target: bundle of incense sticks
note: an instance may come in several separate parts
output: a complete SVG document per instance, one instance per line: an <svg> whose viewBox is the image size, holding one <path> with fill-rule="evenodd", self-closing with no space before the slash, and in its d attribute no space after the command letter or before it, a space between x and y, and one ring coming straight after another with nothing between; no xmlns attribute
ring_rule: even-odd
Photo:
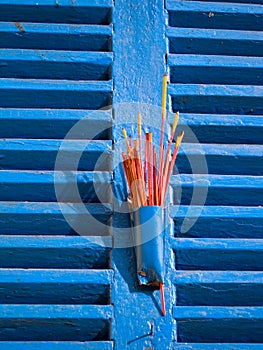
<svg viewBox="0 0 263 350"><path fill-rule="evenodd" d="M133 209L143 206L159 206L164 207L170 180L173 170L180 145L184 135L183 131L176 139L175 143L173 142L179 117L179 111L175 115L170 137L168 141L164 143L166 111L167 91L167 75L163 75L162 100L162 119L160 139L159 153L158 155L153 142L153 136L152 132L147 132L144 136L144 149L143 142L141 122L141 114L138 114L138 138L133 140L132 135L128 138L126 130L123 128L122 130L126 145L127 152L122 152L123 166L127 181L130 193L130 197ZM164 285L161 281L160 288L162 307L162 315L166 314L164 295Z"/></svg>
<svg viewBox="0 0 263 350"><path fill-rule="evenodd" d="M153 141L153 136L152 132L146 132L144 142L144 150L142 145L143 141L142 139L141 114L138 115L138 138L133 140L132 135L128 138L126 130L123 128L122 130L126 145L127 152L122 152L123 166L127 181L130 193L130 197L133 208L144 206L164 206L171 176L172 174L178 152L184 133L183 131L176 139L175 144L173 141L179 117L179 111L175 115L171 132L168 142L164 143L164 134L166 111L166 97L167 75L164 75L163 80L162 116L162 125L161 129L159 154L158 156Z"/></svg>

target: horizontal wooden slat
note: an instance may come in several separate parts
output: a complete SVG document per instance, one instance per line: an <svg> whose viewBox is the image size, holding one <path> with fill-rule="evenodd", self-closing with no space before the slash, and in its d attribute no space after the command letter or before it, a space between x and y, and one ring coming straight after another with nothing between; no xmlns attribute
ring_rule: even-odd
<svg viewBox="0 0 263 350"><path fill-rule="evenodd" d="M221 270L258 271L263 271L263 240L259 239L233 239L189 238L171 238L171 245L175 252L176 269L181 270Z"/></svg>
<svg viewBox="0 0 263 350"><path fill-rule="evenodd" d="M180 110L184 113L204 113L205 110L206 113L227 114L263 114L263 109L261 100L263 92L263 86L222 85L195 84L170 84L168 91L172 98L172 106L174 111Z"/></svg>
<svg viewBox="0 0 263 350"><path fill-rule="evenodd" d="M86 236L74 236L70 237L62 236L6 236L2 235L0 242L0 249L6 249L11 248L18 249L55 249L59 250L68 249L85 249L89 248L91 250L101 249L101 252L108 247L112 247L112 237Z"/></svg>
<svg viewBox="0 0 263 350"><path fill-rule="evenodd" d="M70 227L73 225L79 234L86 235L101 235L101 236L109 234L110 229L108 225L112 212L109 203L105 206L101 204L87 204L84 206L80 204L47 202L43 203L39 202L0 202L0 232L3 234L28 234L39 235L43 234L68 235L74 235L75 231ZM62 211L67 220L62 216Z"/></svg>
<svg viewBox="0 0 263 350"><path fill-rule="evenodd" d="M64 141L63 146L60 150L60 147L63 141L57 140L44 140L22 139L0 139L0 153L1 157L0 162L0 167L3 169L22 169L29 170L33 169L40 170L53 170L58 152L59 150L59 164L57 170L73 170L77 166L76 161L81 157L78 170L94 170L95 167L97 171L109 170L111 166L111 141L92 141L76 140Z"/></svg>
<svg viewBox="0 0 263 350"><path fill-rule="evenodd" d="M247 205L245 206L253 205L262 205L263 189L263 176L224 175L193 175L179 174L181 175L172 176L171 183L174 193L174 203L188 204L201 205L205 203L207 205ZM193 195L193 190L196 193Z"/></svg>
<svg viewBox="0 0 263 350"><path fill-rule="evenodd" d="M0 138L33 138L40 139L44 138L53 139L62 139L67 135L67 139L110 139L110 129L112 121L112 110L85 110L63 109L30 109L0 108L0 121L1 123ZM67 134L73 126L75 130L68 134ZM78 122L80 123L75 126Z"/></svg>
<svg viewBox="0 0 263 350"><path fill-rule="evenodd" d="M26 49L47 50L92 51L110 51L110 45L109 40L112 34L112 26L88 25L56 24L52 23L28 23L24 22L19 23L15 22L0 22L0 33L1 39L0 48Z"/></svg>
<svg viewBox="0 0 263 350"><path fill-rule="evenodd" d="M212 307L201 306L189 307L185 306L183 307L177 306L173 306L173 316L178 320L189 320L194 319L198 320L206 318L207 319L215 319L213 320L220 319L244 319L263 320L263 307Z"/></svg>
<svg viewBox="0 0 263 350"><path fill-rule="evenodd" d="M86 305L32 305L31 304L25 305L17 305L8 304L4 305L0 305L0 320L17 319L39 319L37 320L46 319L90 319L95 320L100 319L109 320L112 316L112 306Z"/></svg>
<svg viewBox="0 0 263 350"><path fill-rule="evenodd" d="M261 207L247 207L225 206L207 206L203 207L197 206L172 206L170 209L170 215L175 221L175 234L179 236L190 237L198 237L207 238L211 237L216 238L262 238L263 218L263 212Z"/></svg>
<svg viewBox="0 0 263 350"><path fill-rule="evenodd" d="M187 83L191 84L195 83L200 84L224 84L247 85L263 85L263 57L248 57L209 55L182 55L174 54L168 56L168 64L170 67L170 79L172 83Z"/></svg>
<svg viewBox="0 0 263 350"><path fill-rule="evenodd" d="M108 80L110 77L110 67L112 63L112 53L106 52L89 52L67 51L41 50L0 49L0 72L2 78L28 78L51 79L90 80Z"/></svg>
<svg viewBox="0 0 263 350"><path fill-rule="evenodd" d="M204 343L178 343L173 345L173 349L184 350L230 350L228 349L235 350L257 350L261 349L263 344L255 344L249 343L245 344L239 343L212 343L208 344Z"/></svg>
<svg viewBox="0 0 263 350"><path fill-rule="evenodd" d="M62 342L64 341L56 342L45 341L41 342L40 341L28 342L18 342L4 341L0 342L0 346L2 350L36 350L34 349L43 350L47 350L52 348L54 350L109 350L113 350L113 342L109 341L105 341L79 342L78 341L74 342Z"/></svg>
<svg viewBox="0 0 263 350"><path fill-rule="evenodd" d="M4 268L63 268L82 269L94 268L101 269L109 267L109 256L112 245L112 237L108 236L64 236L38 236L22 235L18 236L14 235L9 236L1 235L0 246L0 266Z"/></svg>
<svg viewBox="0 0 263 350"><path fill-rule="evenodd" d="M73 187L78 184L79 194L84 202L92 203L95 202L110 202L110 195L112 176L110 172L75 172L73 171L57 172L55 177L54 172L48 171L8 171L0 170L0 185L1 201L38 201L43 202L47 201L51 202L57 200L56 192L60 194L60 200L64 200L66 202L74 202L79 201L79 195L77 197Z"/></svg>
<svg viewBox="0 0 263 350"><path fill-rule="evenodd" d="M263 304L262 300L263 286L263 275L262 271L234 271L230 270L224 271L218 271L182 270L173 272L173 282L176 286L177 302L177 306L192 306L194 307L198 305L207 306L254 306L261 307ZM224 265L224 260L222 257L221 265ZM239 263L242 264L242 258ZM220 255L224 255L222 251Z"/></svg>
<svg viewBox="0 0 263 350"><path fill-rule="evenodd" d="M196 239L186 238L172 238L171 241L172 248L178 250L207 250L229 251L233 251L237 252L241 250L244 251L256 251L263 252L263 240L259 239L216 239L200 238Z"/></svg>
<svg viewBox="0 0 263 350"><path fill-rule="evenodd" d="M104 7L108 8L112 7L113 3L112 0L79 0L74 3L68 0L60 0L59 3L59 7L68 7L72 8L77 7L75 8L82 7L90 8L93 7ZM38 6L42 9L42 6L49 6L53 7L57 4L52 0L0 0L0 6L4 5L8 5L17 6L18 2L20 6Z"/></svg>
<svg viewBox="0 0 263 350"><path fill-rule="evenodd" d="M177 322L178 336L178 343L207 343L209 344L214 343L218 344L219 343L230 344L227 349L231 348L232 343L235 344L243 343L243 345L256 344L263 344L261 320L256 320L248 318L248 319L233 319L220 320L222 319L214 320L209 319L203 320L191 320L187 321L183 320ZM251 349L247 347L240 347L240 349ZM212 348L216 350L216 346ZM230 328L232 332L229 332Z"/></svg>
<svg viewBox="0 0 263 350"><path fill-rule="evenodd" d="M37 108L62 108L85 109L96 109L108 106L111 100L112 82L110 81L80 81L58 80L38 80L16 79L12 79L0 79L0 91L1 95L0 102L0 107Z"/></svg>
<svg viewBox="0 0 263 350"><path fill-rule="evenodd" d="M180 123L178 126L178 132L185 131L184 142L218 143L238 144L263 144L263 135L262 131L263 127L263 118L259 115L255 116L247 115L233 115L225 114L227 115L209 114L190 114L180 113ZM169 123L172 125L174 117L173 113L169 113Z"/></svg>
<svg viewBox="0 0 263 350"><path fill-rule="evenodd" d="M263 145L245 145L211 144L202 144L200 145L187 143L183 143L178 155L178 157L176 165L179 170L179 173L187 173L204 174L208 173L212 174L253 175L262 175L262 167Z"/></svg>
<svg viewBox="0 0 263 350"><path fill-rule="evenodd" d="M170 52L173 53L189 54L216 55L252 56L263 56L262 45L263 38L261 31L250 31L234 30L187 28L177 28L169 27L166 32L170 42Z"/></svg>
<svg viewBox="0 0 263 350"><path fill-rule="evenodd" d="M177 285L198 284L210 285L213 284L263 284L263 271L254 272L256 271L232 271L228 270L229 271L173 271L173 283ZM0 274L1 276L1 269Z"/></svg>
<svg viewBox="0 0 263 350"><path fill-rule="evenodd" d="M113 274L111 270L97 270L75 269L6 269L0 268L0 284L39 284L43 283L56 284L65 284L74 283L79 284L108 285L112 283Z"/></svg>
<svg viewBox="0 0 263 350"><path fill-rule="evenodd" d="M192 27L201 28L224 28L228 29L261 30L262 26L263 13L262 6L250 4L248 7L246 4L234 3L216 2L182 1L180 0L166 0L166 6L170 15L170 21L169 22L171 26L186 27L190 22Z"/></svg>
<svg viewBox="0 0 263 350"><path fill-rule="evenodd" d="M98 24L107 24L111 22L111 9L113 5L112 0L105 0L73 1L63 0L33 1L29 0L19 1L20 2L14 0L10 1L2 0L0 3L1 10L0 15L0 21L14 21L19 22L23 21L28 22L28 21L61 23Z"/></svg>
<svg viewBox="0 0 263 350"><path fill-rule="evenodd" d="M109 324L112 317L112 307L108 305L107 306L97 305L26 305L0 305L0 325L1 331L0 340L19 341L78 341L101 340L109 340ZM19 327L16 326L19 321Z"/></svg>
<svg viewBox="0 0 263 350"><path fill-rule="evenodd" d="M240 3L249 4L262 4L261 0L209 0L209 2L217 2L230 3L234 3L238 2L240 5ZM206 2L208 0L191 0L194 1L202 1Z"/></svg>
<svg viewBox="0 0 263 350"><path fill-rule="evenodd" d="M11 269L0 269L0 303L3 304L58 304L108 304L110 296L110 285L112 282L112 270L63 269Z"/></svg>

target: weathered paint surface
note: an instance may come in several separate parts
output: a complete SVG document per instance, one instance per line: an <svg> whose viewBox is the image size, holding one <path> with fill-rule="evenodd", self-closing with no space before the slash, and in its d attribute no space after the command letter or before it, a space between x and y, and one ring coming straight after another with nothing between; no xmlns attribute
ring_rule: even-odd
<svg viewBox="0 0 263 350"><path fill-rule="evenodd" d="M263 245L262 234L263 230L262 189L263 184L262 137L262 75L263 71L262 20L263 11L262 2L256 1L240 1L236 2L226 1L187 1L167 0L166 5L169 12L169 24L167 31L169 46L168 65L170 69L170 92L173 112L179 109L182 113L180 129L186 128L185 143L179 156L177 165L179 172L173 176L171 185L174 191L174 205L170 207L170 214L174 219L174 236L171 240L174 253L176 267L172 279L176 287L176 303L172 312L177 322L178 344L174 344L173 349L261 349L263 340L262 334L263 260L262 249ZM209 173L201 164L204 155Z"/></svg>
<svg viewBox="0 0 263 350"><path fill-rule="evenodd" d="M112 178L112 146L111 135L112 111L95 111L111 102L112 89L111 70L113 59L110 43L113 29L111 22L112 0L60 0L36 1L32 0L12 1L0 0L0 140L0 322L0 349L86 349L113 350L113 343L110 339L110 327L113 311L110 299L113 272L110 268L110 255L112 244L109 225L112 214L112 205L103 203L111 202L110 189ZM62 154L60 167L54 172L55 161L63 139L71 128L81 120L80 127L71 134ZM73 190L76 181L85 205L84 209L77 203ZM77 165L80 148L84 148L83 155ZM61 206L56 201L56 193L60 194ZM78 236L76 229L87 236ZM77 223L75 230L68 224ZM57 183L55 194L54 179Z"/></svg>
<svg viewBox="0 0 263 350"><path fill-rule="evenodd" d="M0 122L0 174L0 349L96 349L103 350L116 349L249 350L262 348L263 339L262 316L263 284L262 143L262 70L262 1L202 1L158 0L142 3L132 1L116 0L112 18L113 1L109 0L0 0ZM54 160L62 139L75 122L85 118L85 132L72 136L61 174L58 179L61 192L69 188L76 175L89 214L106 224L110 224L114 210L113 227L129 226L129 216L117 213L116 205L101 206L93 192L93 185L99 185L106 203L111 200L108 190L112 180L111 171L120 150L116 146L112 159L111 129L111 112L89 113L110 103L113 96L115 126L112 137L116 145L121 134L119 126L130 122L117 107L120 102L140 102L161 105L160 81L167 64L170 76L170 109L182 111L180 129L190 127L197 139L187 130L177 164L180 173L172 178L173 204L168 207L166 220L174 221L174 232L168 224L164 241L167 317L161 317L159 290L139 289L136 279L135 257L132 249L114 249L111 261L114 273L109 268L111 246L110 227L91 224L79 228L89 234L89 238L77 236L65 220L55 200L53 177ZM82 141L90 138L106 127L85 150L78 174L73 174L70 166L66 167L66 158L73 160ZM63 209L73 221L81 221L83 213L65 192ZM202 210L199 196L189 211L193 185L200 193L208 186L206 205ZM117 199L123 198L123 183L117 166L114 176ZM95 180L92 176L96 160L104 153L105 157L100 161ZM207 161L209 176L199 162L204 155ZM186 232L182 231L185 224L191 224L197 222ZM180 206L180 186L181 182L183 192ZM120 237L114 232L115 245Z"/></svg>
<svg viewBox="0 0 263 350"><path fill-rule="evenodd" d="M113 17L114 27L113 47L114 53L113 79L115 88L113 96L114 115L116 125L113 136L115 142L119 141L121 124L129 123L118 104L124 102L136 102L147 103L159 107L161 103L161 86L162 76L165 70L165 58L166 50L165 27L166 15L163 8L163 2L158 0L142 3L118 0L115 4ZM113 252L113 265L115 272L113 291L113 299L115 315L113 327L113 337L115 341L115 348L119 350L128 349L170 349L176 338L176 330L171 308L174 301L173 287L166 274L165 281L165 294L167 306L167 316L162 318L159 290L139 289L136 277L135 256L132 248L116 248ZM165 274L169 273L169 268L172 264L172 252L168 247L169 228L165 234ZM129 220L128 215L114 215L114 224L119 228L121 224L127 225ZM122 186L123 181L117 168L115 168L115 187ZM115 159L118 159L119 146L115 151Z"/></svg>

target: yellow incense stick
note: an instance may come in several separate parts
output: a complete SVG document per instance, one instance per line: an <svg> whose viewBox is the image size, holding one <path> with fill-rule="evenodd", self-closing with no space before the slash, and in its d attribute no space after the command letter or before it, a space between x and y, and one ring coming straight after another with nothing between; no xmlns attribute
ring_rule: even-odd
<svg viewBox="0 0 263 350"><path fill-rule="evenodd" d="M158 184L160 188L161 182L161 177L163 173L163 160L162 162L163 157L162 150L164 139L165 118L166 114L166 110L167 94L167 74L165 73L163 77L162 94L162 122L161 126L160 145L160 152L159 163L159 167L158 172L159 170L158 180Z"/></svg>
<svg viewBox="0 0 263 350"><path fill-rule="evenodd" d="M166 182L164 185L164 197L165 199L166 195L168 189L170 178L171 177L174 166L178 151L184 135L184 131L182 131L180 135L177 137L176 142L176 143L173 155L171 160L169 166L168 174L166 178Z"/></svg>
<svg viewBox="0 0 263 350"><path fill-rule="evenodd" d="M127 151L128 153L129 151L129 144L127 136L127 133L125 129L123 128L122 127L122 132L125 140Z"/></svg>

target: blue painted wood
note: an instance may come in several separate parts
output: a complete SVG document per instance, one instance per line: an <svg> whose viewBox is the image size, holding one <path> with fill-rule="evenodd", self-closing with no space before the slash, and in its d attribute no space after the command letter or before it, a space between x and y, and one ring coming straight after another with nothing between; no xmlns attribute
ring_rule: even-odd
<svg viewBox="0 0 263 350"><path fill-rule="evenodd" d="M33 169L40 170L53 170L58 152L63 141L57 140L42 140L20 139L2 139L0 142L0 165L1 169L20 169L29 170ZM60 150L60 166L55 170L71 170L76 166L75 164L77 157L80 157L80 149L84 149L78 166L78 170L85 170L92 171L95 167L97 171L110 170L111 164L111 141L92 141L88 142L83 140L70 140L64 142L64 146L63 150ZM65 147L67 144L67 150Z"/></svg>
<svg viewBox="0 0 263 350"><path fill-rule="evenodd" d="M250 30L263 30L262 24L263 14L262 6L254 5L247 6L247 4L218 2L208 2L172 0L166 0L166 7L169 11L169 22L171 26L180 27L180 26L185 27L190 22L192 27L201 28L237 29Z"/></svg>
<svg viewBox="0 0 263 350"><path fill-rule="evenodd" d="M109 323L112 317L112 307L103 305L26 305L1 305L0 310L0 326L1 332L0 336L1 340L7 339L15 341L24 341L29 340L33 341L40 340L58 340L80 341L95 340L99 338L102 340L108 340L109 334L108 329ZM19 321L19 327L16 326Z"/></svg>
<svg viewBox="0 0 263 350"><path fill-rule="evenodd" d="M186 83L193 84L191 83L204 84L219 84L252 85L263 85L263 57L256 57L207 55L189 55L173 54L168 56L168 65L170 66L171 82L174 83Z"/></svg>
<svg viewBox="0 0 263 350"><path fill-rule="evenodd" d="M230 85L190 84L170 84L169 91L172 97L172 106L174 111L180 110L185 113L204 113L205 110L206 113L225 114L253 114L251 115L263 114L263 108L261 99L263 91L262 86Z"/></svg>
<svg viewBox="0 0 263 350"><path fill-rule="evenodd" d="M186 320L197 319L203 319L205 315L209 319L247 319L251 318L255 320L261 320L263 316L263 307L257 307L259 308L251 307L237 307L233 308L229 307L208 307L204 306L188 307L186 306L182 307L178 307L174 306L173 311L174 317L178 320L183 320L188 319Z"/></svg>
<svg viewBox="0 0 263 350"><path fill-rule="evenodd" d="M263 284L263 272L261 271L257 272L253 271L209 271L180 271L178 270L174 272L174 278L173 280L175 284L181 285L194 284L192 285L199 284L207 285L216 284Z"/></svg>
<svg viewBox="0 0 263 350"><path fill-rule="evenodd" d="M18 305L6 304L0 306L0 319L3 320L14 319L18 318L23 319L37 319L39 320L49 318L53 318L72 319L76 318L81 319L87 319L89 318L95 320L100 319L109 320L112 316L112 306L108 305L107 306L87 305L79 305L75 306L71 305L62 305L64 306L56 305Z"/></svg>
<svg viewBox="0 0 263 350"><path fill-rule="evenodd" d="M252 343L259 343L258 348L262 348L262 268L262 188L261 134L262 95L260 91L262 83L262 6L252 4L263 3L258 1L194 1L166 0L170 25L167 29L169 44L168 64L170 68L170 92L173 111L183 112L181 124L178 131L186 129L183 148L186 158L180 153L177 165L181 174L174 177L172 182L175 192L174 203L179 203L181 185L183 190L180 207L171 206L171 214L175 221L175 237L170 241L174 251L176 269L172 278L176 287L176 301L174 309L174 316L177 321L177 343L173 348L184 349L253 348ZM207 184L208 194L205 207L190 206L193 191L196 191L197 197L192 204L202 204L201 198ZM209 175L196 176L200 173L206 174L207 170L203 167L201 154L206 157ZM196 135L200 143L193 137L192 132ZM193 171L194 175L185 175ZM172 115L169 120L172 124Z"/></svg>
<svg viewBox="0 0 263 350"><path fill-rule="evenodd" d="M179 342L184 342L186 338L191 342L196 342L200 343L200 341L209 343L214 342L225 342L256 343L262 342L262 307L233 307L189 306L178 306L173 309L174 316L178 321Z"/></svg>
<svg viewBox="0 0 263 350"><path fill-rule="evenodd" d="M262 344L255 344L249 343L245 344L237 343L226 343L222 344L218 343L207 344L203 343L178 343L173 345L173 349L184 350L230 350L228 349L235 350L245 350L249 349L254 350L258 350L262 348Z"/></svg>
<svg viewBox="0 0 263 350"><path fill-rule="evenodd" d="M84 25L43 23L31 23L23 22L19 23L7 22L0 22L0 32L1 38L0 47L2 48L47 50L90 51L110 51L110 39L113 29L111 25L107 26L97 25Z"/></svg>
<svg viewBox="0 0 263 350"><path fill-rule="evenodd" d="M90 236L86 237L78 236L38 236L22 235L18 236L14 235L1 235L0 246L0 266L3 268L53 268L91 269L104 269L109 267L110 251L112 247L112 238L109 236Z"/></svg>
<svg viewBox="0 0 263 350"><path fill-rule="evenodd" d="M111 24L112 0L88 0L34 1L28 0L8 1L0 0L0 91L0 119L1 125L0 168L5 170L0 171L0 228L2 246L0 246L0 341L12 341L4 346L11 348L44 348L113 349L113 343L109 341L111 320L113 316L110 297L113 274L109 268L112 243L109 224L111 220L112 206L99 203L110 201L111 169L111 133L112 113L91 111L109 104L113 87L111 79L111 69L113 57L111 50L111 39L113 28ZM61 141L76 122L83 121L78 132L73 134L62 159L62 171L56 174L57 189L62 195L61 199L70 203L57 205L54 188L54 164ZM76 179L83 201L93 203L81 207L69 193ZM86 143L86 148L79 164L83 171L76 173L74 161ZM80 238L69 224L76 223L78 234L94 235ZM95 174L95 163L102 154L101 159ZM94 187L98 187L100 199L96 196ZM97 140L88 144L89 139Z"/></svg>
<svg viewBox="0 0 263 350"><path fill-rule="evenodd" d="M3 341L5 342L0 342L0 346L2 350L34 350L32 349L46 350L51 348L55 350L60 350L64 349L71 350L113 350L113 342L109 341L103 341L81 342L69 342L71 341L65 342L66 341L55 342L45 341L41 342L37 341L31 342L19 342Z"/></svg>
<svg viewBox="0 0 263 350"><path fill-rule="evenodd" d="M263 56L262 43L262 35L260 31L225 30L221 29L210 29L188 28L183 28L167 27L167 35L169 39L169 45L170 53L192 54L213 55L227 55L250 56Z"/></svg>
<svg viewBox="0 0 263 350"><path fill-rule="evenodd" d="M73 23L104 24L108 24L111 19L111 9L113 2L110 0L94 0L84 1L77 0L72 1L64 0L55 1L57 0L39 1L8 1L4 0L0 2L1 9L0 20L3 21L7 21L7 20L20 22L21 21L32 21L41 22L66 23L64 22Z"/></svg>
<svg viewBox="0 0 263 350"><path fill-rule="evenodd" d="M11 78L54 79L87 80L108 80L110 77L110 69L112 62L112 53L106 52L90 52L43 50L30 50L8 49L0 49L0 70L1 78Z"/></svg>
<svg viewBox="0 0 263 350"><path fill-rule="evenodd" d="M66 269L61 269L0 269L0 300L1 304L52 304L98 304L107 304L110 292L110 285L112 282L112 271L108 270L87 270L83 269L79 270Z"/></svg>
<svg viewBox="0 0 263 350"><path fill-rule="evenodd" d="M0 268L0 284L14 284L19 282L19 284L43 284L47 283L54 284L54 288L56 284L68 284L72 283L92 285L109 285L112 281L113 275L111 270L101 270L71 269L6 269Z"/></svg>
<svg viewBox="0 0 263 350"><path fill-rule="evenodd" d="M182 113L180 116L180 123L178 126L178 132L185 130L184 143L187 142L193 143L198 141L201 143L219 143L234 144L238 143L243 144L263 144L263 133L262 135L263 120L262 116L240 115L233 115L225 114L227 115L209 114L186 114ZM172 126L174 116L171 112L169 115L169 122Z"/></svg>
<svg viewBox="0 0 263 350"><path fill-rule="evenodd" d="M25 234L40 235L74 235L76 234L69 224L70 223L75 223L79 233L86 235L108 235L110 231L110 227L108 226L112 212L109 205L105 206L101 204L87 204L84 209L81 204L67 203L60 203L48 202L44 203L38 202L0 202L0 232L3 234L16 234L21 235ZM67 218L67 222L64 218L61 211Z"/></svg>
<svg viewBox="0 0 263 350"><path fill-rule="evenodd" d="M113 4L112 0L78 0L73 3L69 0L60 0L59 2L59 6L57 7L68 7L72 8L76 7L80 7L93 8L91 7L111 8ZM42 6L50 6L54 7L57 3L53 0L4 0L0 0L0 6L8 4L13 6L16 7L17 5L28 6L33 6L42 8Z"/></svg>
<svg viewBox="0 0 263 350"><path fill-rule="evenodd" d="M175 219L175 235L180 237L225 238L262 238L263 214L261 207L208 206L203 207L195 206L187 207L189 206L171 206L170 211L170 215ZM190 224L195 224L186 232L180 232L185 227L189 228ZM183 221L185 226L182 227Z"/></svg>
<svg viewBox="0 0 263 350"><path fill-rule="evenodd" d="M77 198L73 189L74 184L77 182L80 196L85 203L95 203L100 201L104 203L110 202L111 198L110 193L112 179L112 175L108 172L77 172L71 171L57 172L54 178L54 172L48 171L8 171L0 170L0 183L1 201L38 201L42 202L49 201L49 202L57 200L56 193L60 193L60 201L64 200L66 202L76 202ZM55 192L54 180L56 180L56 190Z"/></svg>
<svg viewBox="0 0 263 350"><path fill-rule="evenodd" d="M263 192L263 176L226 175L202 175L204 176L180 174L182 175L174 175L171 179L171 183L174 193L174 204L180 204L187 205L191 203L195 205L202 205L204 200L202 194L207 188L208 190L205 200L205 205L244 205L248 206L250 205L254 206L262 204ZM193 199L193 187L198 194L198 190L200 195L196 195Z"/></svg>
<svg viewBox="0 0 263 350"><path fill-rule="evenodd" d="M238 3L253 4L262 4L261 0L238 0ZM227 3L231 2L229 3L233 3L233 0L224 0L223 2ZM217 2L222 0L209 0L209 2ZM194 1L207 1L205 0L191 0ZM237 2L237 0L234 1Z"/></svg>
<svg viewBox="0 0 263 350"><path fill-rule="evenodd" d="M262 175L262 161L263 149L262 145L243 145L213 144L202 144L198 147L194 144L186 143L182 145L181 150L179 150L177 163L176 165L180 173L189 173L204 174L208 171L204 163L206 162L210 174L219 174L223 175L227 174L238 175ZM204 162L204 155L206 157Z"/></svg>
<svg viewBox="0 0 263 350"><path fill-rule="evenodd" d="M262 307L262 301L263 286L262 281L262 271L258 272L250 271L246 272L234 271L200 271L196 270L194 271L176 271L173 280L176 285L177 305L180 306L192 306L194 307L199 305L206 306L227 306L232 307L247 306Z"/></svg>
<svg viewBox="0 0 263 350"><path fill-rule="evenodd" d="M214 307L198 306L192 307L182 306L178 306L173 309L174 315L178 321L179 340L183 342L187 338L191 342L205 342L218 342L236 342L238 341L242 343L251 342L257 343L262 342L262 307ZM200 324L202 321L203 327L200 328Z"/></svg>
<svg viewBox="0 0 263 350"><path fill-rule="evenodd" d="M113 14L114 32L113 40L114 62L113 68L114 90L113 96L114 118L116 125L113 129L113 138L116 143L120 137L120 126L131 121L125 118L118 105L123 102L142 102L157 106L161 104L161 84L162 76L166 68L165 63L166 46L165 37L165 17L163 1L159 0L138 3L131 0L116 0ZM115 316L112 335L115 342L115 350L121 350L128 348L139 350L152 348L159 349L169 349L176 338L176 326L171 313L171 306L173 302L173 287L168 278L165 279L165 292L167 311L167 317L161 317L159 290L140 290L137 285L134 251L130 248L114 249L112 257L115 275L112 298L114 305ZM115 214L113 218L113 226L118 228L122 225L129 225L129 218L125 215L117 213L119 208L115 207ZM123 182L119 169L115 169L115 186L119 200L122 196ZM172 251L165 249L165 260L168 267L173 263ZM113 228L113 233L115 241L119 242L118 231ZM119 158L119 148L117 145L114 156L117 162ZM169 227L165 235L170 236Z"/></svg>
<svg viewBox="0 0 263 350"><path fill-rule="evenodd" d="M107 110L98 110L94 111L90 110L54 109L30 109L0 108L0 119L1 123L0 138L19 138L40 139L44 138L53 139L63 139L67 135L68 139L93 139L97 140L110 139L110 131L112 120L112 113L111 109ZM81 121L79 129L69 135L67 134L73 126Z"/></svg>
<svg viewBox="0 0 263 350"><path fill-rule="evenodd" d="M171 244L175 252L176 268L180 270L220 270L259 271L263 271L263 241L260 239L231 239L192 238L172 238Z"/></svg>
<svg viewBox="0 0 263 350"><path fill-rule="evenodd" d="M0 103L1 107L36 108L62 108L85 109L97 109L109 105L111 97L112 86L112 82L87 81L49 80L38 80L16 79L0 79L0 90L1 94Z"/></svg>

